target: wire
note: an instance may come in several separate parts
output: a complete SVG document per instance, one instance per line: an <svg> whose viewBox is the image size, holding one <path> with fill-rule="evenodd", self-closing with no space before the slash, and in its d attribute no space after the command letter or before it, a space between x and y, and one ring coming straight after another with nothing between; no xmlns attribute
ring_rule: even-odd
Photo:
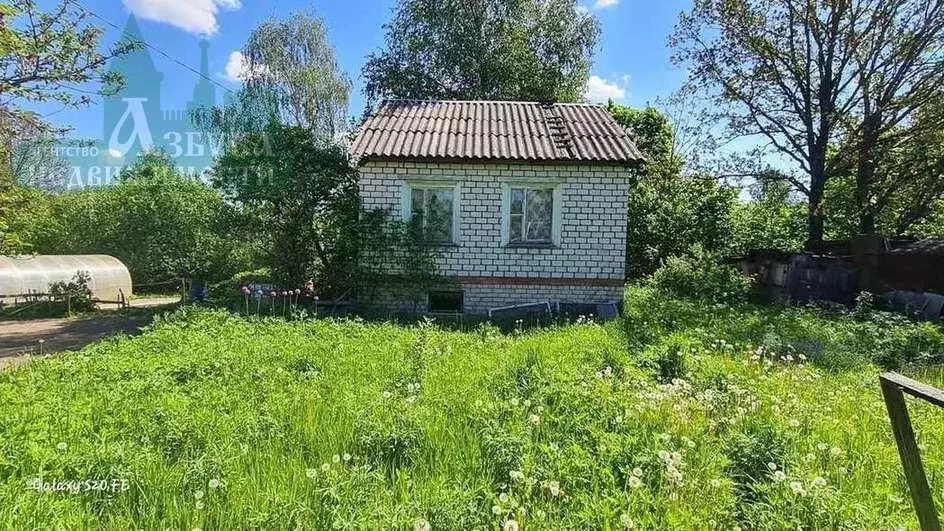
<svg viewBox="0 0 944 531"><path fill-rule="evenodd" d="M72 3L82 10L122 33L124 35L132 38L134 42L137 42L186 69L196 74L200 77L208 81L227 92L232 93L233 90L225 86L208 76L203 74L198 70L172 56L156 46L142 40L137 39L109 20L97 14L82 4L77 0L65 0Z"/></svg>

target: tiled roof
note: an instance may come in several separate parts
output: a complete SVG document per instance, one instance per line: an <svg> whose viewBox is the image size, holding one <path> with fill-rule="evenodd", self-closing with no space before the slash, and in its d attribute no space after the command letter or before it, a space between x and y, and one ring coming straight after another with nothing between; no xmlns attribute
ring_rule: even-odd
<svg viewBox="0 0 944 531"><path fill-rule="evenodd" d="M546 104L534 102L389 100L384 102L360 127L351 149L354 155L361 158L464 159L630 163L643 158L625 130L615 122L604 106L585 104Z"/></svg>

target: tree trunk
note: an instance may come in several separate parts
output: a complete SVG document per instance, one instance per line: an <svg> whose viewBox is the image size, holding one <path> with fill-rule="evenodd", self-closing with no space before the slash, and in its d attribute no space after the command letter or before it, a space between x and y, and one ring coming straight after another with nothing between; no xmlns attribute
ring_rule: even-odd
<svg viewBox="0 0 944 531"><path fill-rule="evenodd" d="M806 246L807 250L815 250L821 247L824 234L824 221L822 215L822 202L826 180L826 147L825 142L817 142L811 150L810 165L810 183L808 199L808 235Z"/></svg>
<svg viewBox="0 0 944 531"><path fill-rule="evenodd" d="M875 230L875 212L871 201L872 185L874 181L876 168L876 153L878 141L878 125L881 121L881 117L873 114L863 120L862 133L858 153L856 171L856 183L855 198L859 217L858 226L860 234L873 234Z"/></svg>

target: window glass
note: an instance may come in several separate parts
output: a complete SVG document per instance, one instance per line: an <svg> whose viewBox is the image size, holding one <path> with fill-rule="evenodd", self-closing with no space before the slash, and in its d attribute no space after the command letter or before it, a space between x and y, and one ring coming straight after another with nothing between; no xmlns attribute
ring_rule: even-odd
<svg viewBox="0 0 944 531"><path fill-rule="evenodd" d="M440 188L414 188L412 190L411 204L412 218L421 225L425 240L434 243L453 243L453 223L454 193L452 189Z"/></svg>
<svg viewBox="0 0 944 531"><path fill-rule="evenodd" d="M459 313L463 312L463 291L432 291L428 293L428 308L430 312Z"/></svg>
<svg viewBox="0 0 944 531"><path fill-rule="evenodd" d="M511 193L511 199L509 219L509 243L552 243L553 197L553 190L549 188L512 188Z"/></svg>

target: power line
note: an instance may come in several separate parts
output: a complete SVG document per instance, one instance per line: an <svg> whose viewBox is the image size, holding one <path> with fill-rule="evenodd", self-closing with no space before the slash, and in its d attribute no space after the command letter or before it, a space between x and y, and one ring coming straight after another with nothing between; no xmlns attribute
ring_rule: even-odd
<svg viewBox="0 0 944 531"><path fill-rule="evenodd" d="M170 55L154 45L134 37L109 20L97 14L82 4L77 0L67 0L75 5L80 9L84 11L108 25L117 30L123 35L129 37L135 42L137 42L186 69L206 80L227 92L232 93L233 90L221 84L209 76L203 74L198 70Z"/></svg>

